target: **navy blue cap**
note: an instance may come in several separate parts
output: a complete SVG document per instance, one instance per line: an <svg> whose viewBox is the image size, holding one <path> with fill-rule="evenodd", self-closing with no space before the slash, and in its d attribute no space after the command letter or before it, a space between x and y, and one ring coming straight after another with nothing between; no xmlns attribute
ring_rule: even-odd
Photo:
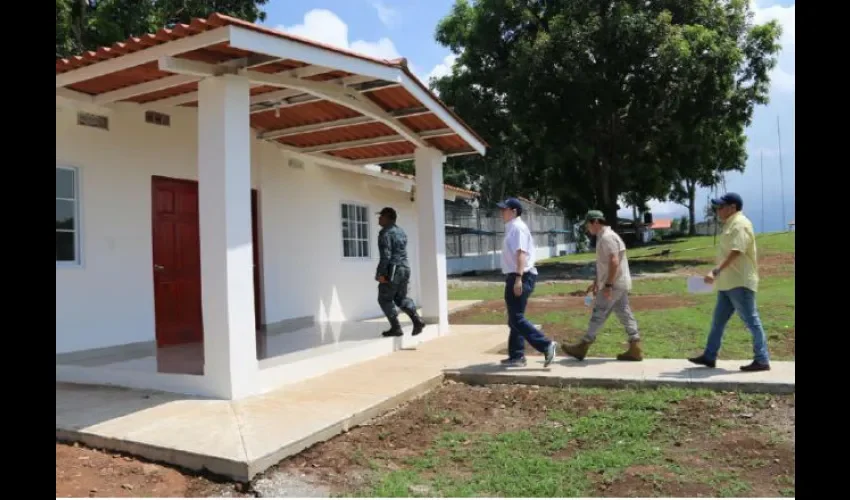
<svg viewBox="0 0 850 500"><path fill-rule="evenodd" d="M711 200L711 204L715 207L725 205L736 205L737 210L741 210L743 206L743 201L740 195L736 193L727 193L722 196L718 198Z"/></svg>
<svg viewBox="0 0 850 500"><path fill-rule="evenodd" d="M523 209L522 205L518 199L514 198L509 198L499 203L498 202L496 206L501 209L513 209L517 210L518 215L519 213L520 215Z"/></svg>

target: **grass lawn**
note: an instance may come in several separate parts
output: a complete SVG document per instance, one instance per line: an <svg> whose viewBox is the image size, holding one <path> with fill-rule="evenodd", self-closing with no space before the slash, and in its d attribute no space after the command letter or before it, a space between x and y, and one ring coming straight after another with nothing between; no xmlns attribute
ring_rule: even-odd
<svg viewBox="0 0 850 500"><path fill-rule="evenodd" d="M629 262L656 261L660 262L682 260L703 260L711 262L715 257L714 236L696 236L677 239L628 250ZM783 232L781 233L765 233L757 235L756 239L760 256L766 256L781 253L795 253L795 232ZM541 261L540 265L563 263L583 263L592 262L596 259L594 253L584 253L557 257ZM667 257L659 255L665 251L670 251Z"/></svg>
<svg viewBox="0 0 850 500"><path fill-rule="evenodd" d="M312 448L281 463L280 471L333 486L335 493L342 496L413 497L593 497L656 496L669 497L726 496L774 497L795 495L794 420L794 396L760 396L675 389L645 390L641 389L609 390L515 386L470 387L463 384L447 384L396 412Z"/></svg>
<svg viewBox="0 0 850 500"><path fill-rule="evenodd" d="M698 354L704 344L716 298L714 294L691 295L686 292L686 279L684 275L673 277L634 280L631 301L641 331L645 356L655 358L680 358ZM794 233L774 233L758 237L761 282L757 296L760 315L768 337L768 345L774 360L794 360L795 310ZM583 303L583 291L590 282L544 283L538 285L527 310L527 316L532 322L542 325L544 332L562 343L576 341L586 329L590 311ZM451 289L448 298L458 300L480 299L486 301L472 308L453 314L449 321L458 324L505 324L503 286L483 286L475 288ZM702 274L711 268L713 248L699 248L705 244L711 244L712 237L698 237L668 245L674 252L665 257L657 256L658 249L646 248L628 252L630 264L663 260L666 267L676 270L691 267L693 262L702 259L703 263L692 272ZM721 357L728 359L748 359L752 357L751 337L739 318L734 316L727 327ZM626 334L613 314L599 335L589 355L607 357L622 352ZM527 349L527 355L537 354L533 349Z"/></svg>

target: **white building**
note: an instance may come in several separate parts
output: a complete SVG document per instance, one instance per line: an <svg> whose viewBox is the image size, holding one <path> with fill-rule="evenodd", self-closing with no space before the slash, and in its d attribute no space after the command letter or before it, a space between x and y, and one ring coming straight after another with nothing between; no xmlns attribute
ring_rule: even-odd
<svg viewBox="0 0 850 500"><path fill-rule="evenodd" d="M199 21L56 62L56 185L57 195L56 264L56 334L57 380L156 389L230 399L260 392L370 354L357 350L359 340L371 340L385 325L358 322L380 315L373 278L377 261L377 210L388 205L397 208L400 225L407 231L414 278L410 289L430 325L423 338L448 333L443 199L470 193L442 185L442 165L447 155L484 154L486 144L410 73L404 61L375 60L217 14ZM413 158L416 163L416 186L411 179L367 169L365 165ZM306 352L333 354L350 345L341 357L310 358Z"/></svg>

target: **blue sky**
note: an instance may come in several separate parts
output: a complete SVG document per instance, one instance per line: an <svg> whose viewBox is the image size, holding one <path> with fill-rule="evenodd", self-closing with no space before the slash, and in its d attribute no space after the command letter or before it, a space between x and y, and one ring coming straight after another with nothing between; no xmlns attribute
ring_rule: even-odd
<svg viewBox="0 0 850 500"><path fill-rule="evenodd" d="M452 59L450 52L433 40L437 22L450 11L454 0L302 0L295 2L288 0L271 0L265 7L267 18L264 24L324 42L382 58L406 57L413 72L426 82L432 76L441 76L449 71ZM771 103L758 109L747 132L749 157L744 174L729 175L726 180L727 190L739 192L745 201L745 210L758 230L778 231L795 216L795 140L794 118L795 112L795 0L750 0L756 14L756 23L776 18L783 26L784 32L781 42L783 47L778 66L772 76ZM657 217L686 214L685 208L672 203L653 200L650 204ZM777 138L777 116L782 136L781 155L784 184L780 182L779 166L780 150ZM760 156L764 157L764 211L762 215ZM702 213L708 193L704 190L697 196L697 215ZM784 185L785 222L782 216L782 184ZM621 212L630 216L631 210Z"/></svg>

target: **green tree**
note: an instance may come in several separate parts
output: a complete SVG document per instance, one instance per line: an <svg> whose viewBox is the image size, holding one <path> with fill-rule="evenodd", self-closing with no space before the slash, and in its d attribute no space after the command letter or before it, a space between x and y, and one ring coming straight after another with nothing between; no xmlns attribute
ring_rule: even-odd
<svg viewBox="0 0 850 500"><path fill-rule="evenodd" d="M432 83L443 99L469 121L493 147L485 158L457 159L460 168L491 183L506 184L531 197L555 199L567 211L578 214L591 207L600 208L612 222L616 220L617 198L631 192L636 200L669 197L671 184L695 175L690 171L709 162L683 162L685 146L708 143L699 154L717 159L720 146L741 138L731 133L718 140L717 131L740 130L729 124L742 103L759 102L759 91L767 82L757 74L772 64L775 28L752 27L749 18L733 24L741 33L715 26L725 14L724 4L735 4L736 12L749 13L744 0L672 0L653 2L626 0L458 0L449 15L437 26L437 40L458 55L452 74ZM702 116L707 124L699 133L682 132L689 110L686 105L699 91L722 94L724 100L709 94L707 102L728 103L727 108L712 104ZM722 48L724 57L704 57L709 42ZM742 93L728 97L728 80L741 82ZM750 64L759 56L763 64Z"/></svg>
<svg viewBox="0 0 850 500"><path fill-rule="evenodd" d="M695 234L695 198L697 186L710 187L717 185L728 171L744 171L746 159L746 142L745 129L751 122L755 105L768 103L769 72L775 65L781 28L774 22L752 26L752 17L747 0L701 0L689 2L667 0L666 5L673 14L675 46L684 55L678 59L687 63L679 68L679 105L666 131L670 154L668 159L674 163L676 173L668 199L688 207L690 224L687 230L690 235Z"/></svg>
<svg viewBox="0 0 850 500"><path fill-rule="evenodd" d="M215 12L230 15L252 22L265 19L265 14L261 9L269 0L56 0L56 57L67 57L88 50L92 50L137 36L156 31L164 27L180 23L188 23L194 17L206 17Z"/></svg>

